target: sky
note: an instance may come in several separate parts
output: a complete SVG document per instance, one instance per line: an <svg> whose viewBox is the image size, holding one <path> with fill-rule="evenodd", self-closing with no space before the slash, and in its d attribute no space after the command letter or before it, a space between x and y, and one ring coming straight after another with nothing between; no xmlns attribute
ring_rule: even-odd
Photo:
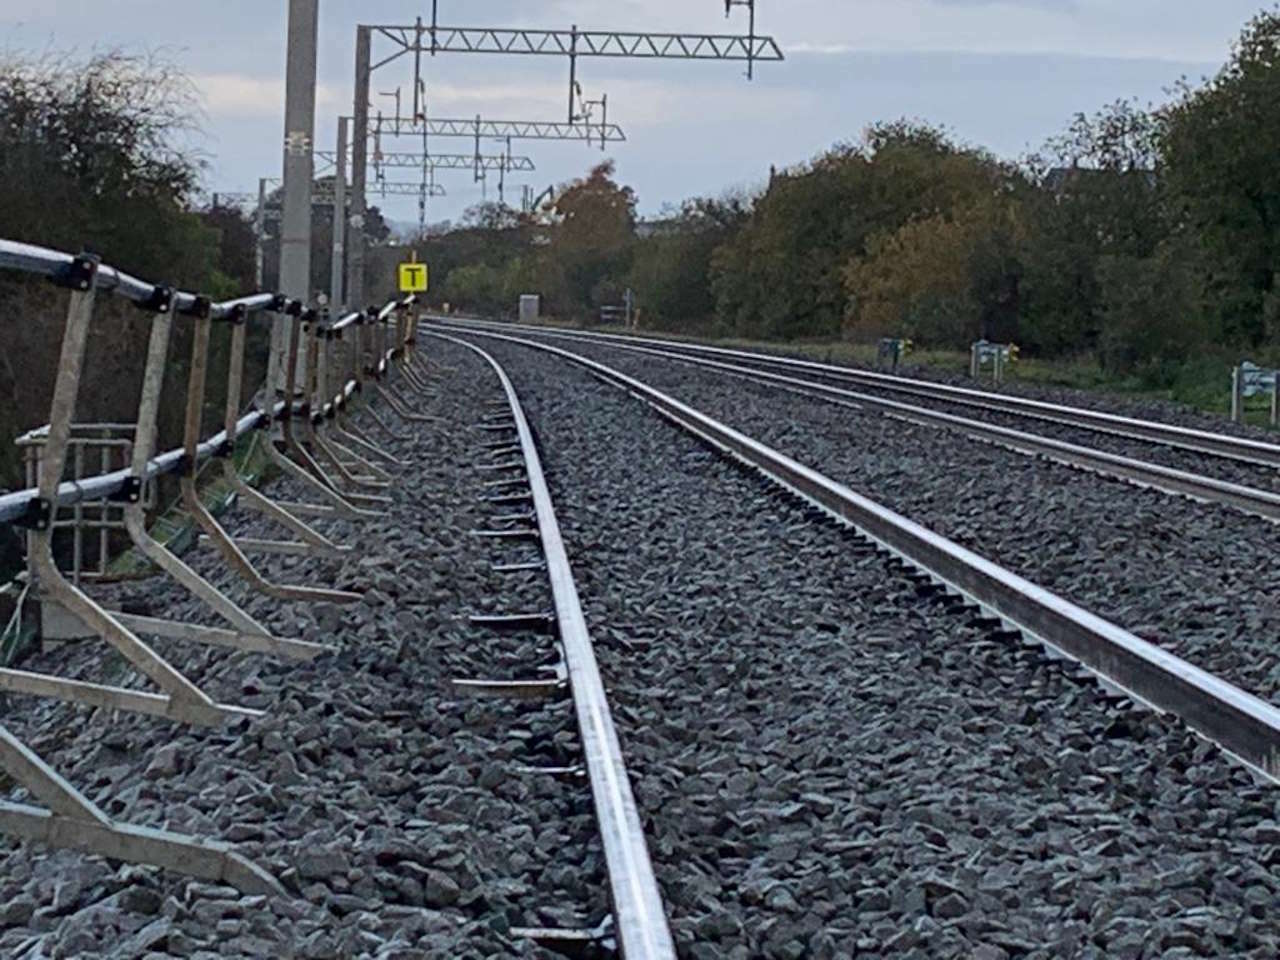
<svg viewBox="0 0 1280 960"><path fill-rule="evenodd" d="M533 158L537 172L508 175L507 198L518 203L522 184L541 190L576 177L607 156L617 162L619 179L637 190L642 215L654 215L686 198L760 187L771 166L801 164L837 142L857 141L869 123L906 117L943 125L961 140L1015 159L1063 129L1077 112L1089 113L1121 97L1158 104L1181 77L1196 81L1217 71L1246 21L1263 7L1263 0L758 0L757 30L776 38L787 60L758 65L755 81L747 82L742 64L582 59L578 77L588 98L609 94L610 120L622 126L628 139L604 152L577 144L517 141L513 152ZM284 54L288 3L282 0L0 0L0 56L116 49L159 52L192 76L201 102L199 147L209 160L205 183L210 191L254 192L261 176L280 176L283 135ZM441 25L705 33L744 32L747 18L740 8L726 21L722 0L438 0ZM431 114L511 120L563 120L567 111L568 65L562 58L443 54L425 60ZM431 12L429 0L320 0L317 148L333 149L337 116L350 113L356 23L406 25ZM497 200L496 181L481 186L462 170L437 175L449 195L432 200L428 220L455 219L481 199ZM403 58L374 73L375 104L392 114L395 101L382 93L412 87L412 64ZM399 222L417 221L416 200L371 197ZM437 139L432 153L471 153L471 141ZM375 42L374 61L394 51L388 41ZM383 147L414 150L413 140Z"/></svg>

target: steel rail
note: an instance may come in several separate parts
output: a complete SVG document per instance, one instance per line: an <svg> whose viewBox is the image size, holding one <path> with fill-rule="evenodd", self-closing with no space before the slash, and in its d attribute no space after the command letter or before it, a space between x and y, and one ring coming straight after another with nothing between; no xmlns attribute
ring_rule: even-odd
<svg viewBox="0 0 1280 960"><path fill-rule="evenodd" d="M956 429L978 439L1031 455L1042 455L1062 463L1118 478L1145 487L1206 502L1221 503L1273 521L1280 521L1280 494L1042 436L826 384L682 353L615 342L610 348L666 359L780 387L785 390L841 405L875 408L895 417L923 425Z"/></svg>
<svg viewBox="0 0 1280 960"><path fill-rule="evenodd" d="M469 348L485 360L496 373L507 399L522 452L555 607L555 617L566 666L610 882L616 930L622 956L629 960L674 960L676 953L594 650L534 439L514 386L500 364L482 348L449 335L434 332L430 335Z"/></svg>
<svg viewBox="0 0 1280 960"><path fill-rule="evenodd" d="M1228 435L1004 394L999 394L831 364L768 355L757 352L655 338L546 327L534 331L584 340L618 341L644 344L795 370L803 370L829 377L938 401L943 401L1190 450L1204 454L1271 467L1280 467L1280 444ZM487 321L467 320L483 327L493 325Z"/></svg>
<svg viewBox="0 0 1280 960"><path fill-rule="evenodd" d="M676 399L606 365L552 345L490 331L474 330L468 334L512 343L560 357L635 395L661 414L725 454L756 469L782 487L855 527L864 535L1049 648L1071 658L1135 700L1179 717L1191 728L1273 781L1280 779L1280 709L1026 579L994 563Z"/></svg>

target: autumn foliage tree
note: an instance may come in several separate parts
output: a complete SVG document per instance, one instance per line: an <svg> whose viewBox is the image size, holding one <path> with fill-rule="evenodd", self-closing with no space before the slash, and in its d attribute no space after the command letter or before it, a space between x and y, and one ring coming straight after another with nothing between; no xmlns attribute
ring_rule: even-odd
<svg viewBox="0 0 1280 960"><path fill-rule="evenodd" d="M549 242L543 249L538 265L546 274L554 305L575 313L620 299L629 265L636 218L636 197L631 188L619 185L614 178L616 165L610 160L594 167L588 175L567 185L558 192L547 211L551 226L547 234Z"/></svg>
<svg viewBox="0 0 1280 960"><path fill-rule="evenodd" d="M1160 113L1159 153L1161 176L1169 198L1171 228L1195 238L1200 268L1200 285L1207 290L1211 322L1225 340L1253 346L1280 342L1280 290L1277 285L1280 252L1280 111L1280 12L1261 13L1247 25L1227 64L1202 88L1182 83L1178 99Z"/></svg>

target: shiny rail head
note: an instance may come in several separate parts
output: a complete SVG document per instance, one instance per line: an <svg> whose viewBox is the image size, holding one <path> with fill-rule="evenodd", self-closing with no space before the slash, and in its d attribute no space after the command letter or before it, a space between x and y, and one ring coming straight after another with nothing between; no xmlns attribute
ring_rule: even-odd
<svg viewBox="0 0 1280 960"><path fill-rule="evenodd" d="M741 365L694 353L641 345L654 341L628 337L633 342L611 341L609 348L652 356L770 384L831 402L882 410L922 425L953 428L1022 453L1040 454L1072 466L1101 473L1145 487L1204 501L1221 503L1274 522L1280 521L1280 494L1068 442L949 413L798 376L798 370L787 373L777 372L766 363L760 366Z"/></svg>
<svg viewBox="0 0 1280 960"><path fill-rule="evenodd" d="M623 757L594 650L532 431L511 381L502 366L480 347L443 333L431 332L431 336L464 346L482 357L496 373L510 407L512 422L525 458L528 492L532 500L547 573L555 605L555 620L564 658L609 876L618 939L622 955L631 960L674 960L676 952Z"/></svg>

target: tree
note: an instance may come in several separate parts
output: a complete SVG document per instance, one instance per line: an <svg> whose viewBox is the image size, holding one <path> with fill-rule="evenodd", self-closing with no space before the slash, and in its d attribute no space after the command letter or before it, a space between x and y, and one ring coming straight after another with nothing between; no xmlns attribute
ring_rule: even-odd
<svg viewBox="0 0 1280 960"><path fill-rule="evenodd" d="M5 184L5 203L0 206L0 234L60 249L91 249L107 254L114 266L194 287L205 283L216 239L188 209L203 166L199 157L179 144L191 134L196 102L189 81L162 60L127 56L119 52L95 56L83 64L53 57L32 61L0 59L0 178Z"/></svg>
<svg viewBox="0 0 1280 960"><path fill-rule="evenodd" d="M713 257L712 285L720 315L739 335L780 338L839 336L847 313L846 274L850 261L866 256L874 238L891 235L913 219L945 216L1006 188L1012 172L984 152L955 145L945 132L929 126L904 121L871 127L857 146L841 144L799 169L774 174L764 195L755 202L750 222Z"/></svg>
<svg viewBox="0 0 1280 960"><path fill-rule="evenodd" d="M719 200L697 199L687 201L675 216L649 226L649 233L636 241L627 285L634 289L646 327L692 333L725 333L725 326L717 322L716 307L710 280L713 256L717 248L729 240L749 216L749 200L742 196L731 195Z"/></svg>
<svg viewBox="0 0 1280 960"><path fill-rule="evenodd" d="M444 285L444 299L464 309L487 314L502 313L505 303L504 273L498 268L482 263L456 267L448 275Z"/></svg>
<svg viewBox="0 0 1280 960"><path fill-rule="evenodd" d="M892 234L878 234L870 243L866 256L854 259L845 268L845 281L851 304L846 330L857 339L867 340L882 336L908 337L925 346L964 349L977 337L1006 341L1018 338L1022 235L1016 202L1009 198L991 198L966 209L908 222Z"/></svg>
<svg viewBox="0 0 1280 960"><path fill-rule="evenodd" d="M210 289L211 294L221 297L227 297L253 289L256 284L255 250L256 246L255 227L253 220L235 205L215 204L200 212L200 217L205 226L214 231L217 245L217 275Z"/></svg>
<svg viewBox="0 0 1280 960"><path fill-rule="evenodd" d="M1039 189L1025 197L1028 238L1024 258L1022 343L1032 351L1047 355L1098 350L1104 331L1104 294L1100 268L1107 258L1131 261L1152 257L1168 230L1158 159L1160 125L1157 117L1127 101L1116 101L1093 116L1077 115L1064 135L1050 140L1042 153L1028 158L1025 165L1027 176ZM1111 272L1110 283L1119 282L1123 274Z"/></svg>
<svg viewBox="0 0 1280 960"><path fill-rule="evenodd" d="M1261 13L1247 25L1228 62L1204 87L1181 86L1179 99L1162 111L1161 163L1179 226L1198 236L1207 269L1201 280L1213 294L1213 309L1222 342L1252 346L1280 339L1280 295L1277 290L1277 257L1280 253L1280 172L1275 161L1280 152L1280 118L1275 107L1280 101L1280 12Z"/></svg>
<svg viewBox="0 0 1280 960"><path fill-rule="evenodd" d="M187 145L195 112L191 83L161 60L109 52L81 63L53 56L32 60L0 55L0 180L5 186L5 200L0 205L0 236L68 251L90 250L129 273L198 290L219 292L219 233L191 209L202 166L199 156ZM11 442L16 434L46 421L59 354L65 301L45 283L8 276L0 277L0 312L23 321L0 325L0 486L17 487L23 482ZM94 338L116 349L90 352L81 381L81 409L105 421L133 418L148 330L137 311L106 298L94 316ZM169 378L161 425L162 442L171 442L179 418L184 326L179 328L174 347L176 375Z"/></svg>
<svg viewBox="0 0 1280 960"><path fill-rule="evenodd" d="M548 216L553 228L548 232L550 242L543 250L542 262L547 273L548 288L557 292L549 297L560 311L568 315L584 315L593 307L601 305L601 296L611 285L616 288L628 272L635 227L636 196L630 187L621 186L614 180L615 166L611 160L594 167L587 176L562 187L550 204Z"/></svg>
<svg viewBox="0 0 1280 960"><path fill-rule="evenodd" d="M1111 372L1138 373L1150 388L1167 386L1176 378L1176 368L1190 360L1194 352L1213 344L1213 320L1201 286L1198 244L1175 240L1162 244L1150 257L1105 257L1099 263L1101 328L1097 352L1103 367Z"/></svg>

